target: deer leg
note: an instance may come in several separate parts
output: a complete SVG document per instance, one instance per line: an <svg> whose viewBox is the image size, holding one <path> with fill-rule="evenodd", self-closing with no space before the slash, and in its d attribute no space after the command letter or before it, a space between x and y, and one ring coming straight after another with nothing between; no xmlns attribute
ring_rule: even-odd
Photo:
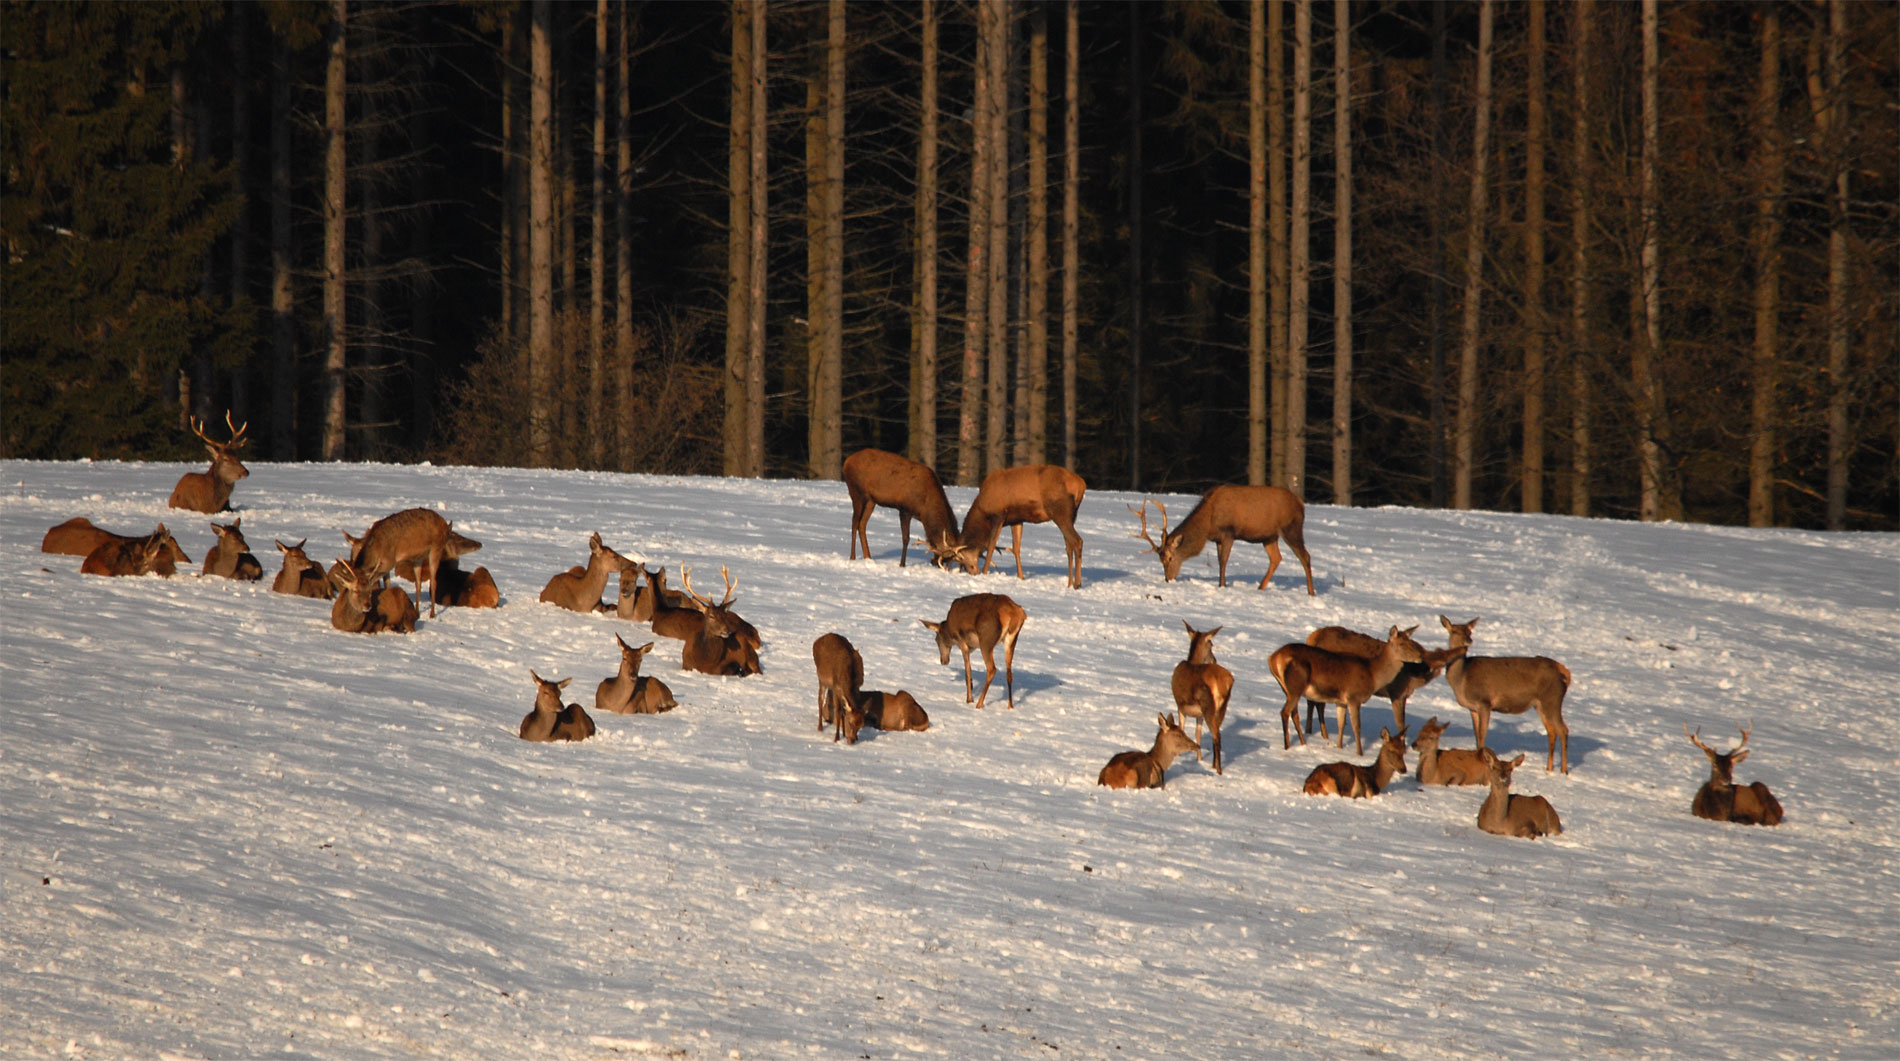
<svg viewBox="0 0 1900 1061"><path fill-rule="evenodd" d="M1072 520L1060 527L1064 537L1069 569L1069 588L1080 588L1082 583L1081 557L1082 553L1082 539L1074 529Z"/></svg>
<svg viewBox="0 0 1900 1061"><path fill-rule="evenodd" d="M900 509L899 514L901 534L900 567L907 566L907 556L910 530L912 518L908 512ZM867 542L866 551L867 559L869 550Z"/></svg>
<svg viewBox="0 0 1900 1061"><path fill-rule="evenodd" d="M1410 693L1391 698L1394 720L1395 732L1406 730L1405 715L1405 707Z"/></svg>
<svg viewBox="0 0 1900 1061"><path fill-rule="evenodd" d="M1232 547L1233 542L1232 538L1223 538L1218 541L1217 546L1219 576L1218 587L1225 588L1225 573Z"/></svg>
<svg viewBox="0 0 1900 1061"><path fill-rule="evenodd" d="M1301 563L1304 573L1309 596L1315 595L1309 554L1302 542L1296 540L1289 536L1288 543Z"/></svg>
<svg viewBox="0 0 1900 1061"><path fill-rule="evenodd" d="M1276 538L1267 540L1264 545L1269 561L1269 565L1266 573L1259 584L1257 589L1265 589L1268 585L1282 558Z"/></svg>
<svg viewBox="0 0 1900 1061"><path fill-rule="evenodd" d="M962 645L962 651L965 664L966 684L966 703L976 701L979 709L982 705L975 697L971 664L970 650L968 645ZM987 692L987 683L985 688Z"/></svg>
<svg viewBox="0 0 1900 1061"><path fill-rule="evenodd" d="M989 688L991 687L996 669L994 663L992 646L984 646L983 655L986 667L986 679L981 691L976 698L975 704L978 709L982 708Z"/></svg>
<svg viewBox="0 0 1900 1061"><path fill-rule="evenodd" d="M1363 740L1360 723L1360 712L1363 701L1356 703L1348 703L1345 710L1350 716L1356 744L1356 755L1363 755ZM1343 747L1344 727L1342 723L1340 734L1340 742Z"/></svg>
<svg viewBox="0 0 1900 1061"><path fill-rule="evenodd" d="M1307 676L1303 668L1296 666L1289 666L1284 674L1276 675L1287 695L1286 702L1281 712L1281 718L1283 729L1283 750L1290 749L1291 741L1288 730L1290 720L1292 730L1299 734L1303 747L1306 743L1306 736L1299 725L1297 710L1301 692L1304 690Z"/></svg>
<svg viewBox="0 0 1900 1061"><path fill-rule="evenodd" d="M1552 760L1556 757L1560 746L1562 755L1562 772L1568 773L1567 745L1568 741L1568 728L1561 716L1560 708L1545 713L1540 702L1539 711L1546 729L1549 746L1547 753L1547 772L1551 771L1553 764Z"/></svg>
<svg viewBox="0 0 1900 1061"><path fill-rule="evenodd" d="M1021 555L1021 545L1023 526L1019 523L1011 526L1013 538L1012 551L1014 558L1019 580L1024 578Z"/></svg>
<svg viewBox="0 0 1900 1061"><path fill-rule="evenodd" d="M1006 699L1009 708L1013 711L1013 655L1017 637L1020 632L1020 627L1016 630L1011 632L1006 639L1005 648Z"/></svg>
<svg viewBox="0 0 1900 1061"><path fill-rule="evenodd" d="M1486 738L1488 730L1490 713L1488 707L1475 707L1469 709L1472 716L1475 736L1476 749L1483 750L1486 746Z"/></svg>

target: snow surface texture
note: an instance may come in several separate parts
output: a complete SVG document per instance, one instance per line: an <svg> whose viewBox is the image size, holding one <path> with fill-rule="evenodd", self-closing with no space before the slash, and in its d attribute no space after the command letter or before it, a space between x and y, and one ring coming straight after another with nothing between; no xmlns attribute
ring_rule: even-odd
<svg viewBox="0 0 1900 1061"><path fill-rule="evenodd" d="M1081 508L1086 586L1065 590L1060 539L1049 525L1025 530L1027 581L897 566L896 518L878 510L871 561L847 561L849 500L839 484L403 466L254 464L233 499L266 580L249 585L194 575L212 538L206 517L164 508L183 465L0 462L0 838L0 1054L9 1057L1152 1057L1893 1057L1900 1030L1900 829L1881 786L1895 771L1900 648L1900 535L1768 531L1468 512L1309 507L1306 528L1319 594L1309 599L1291 556L1263 593L1261 548L1241 544L1220 590L1210 548L1169 585L1132 531L1131 495L1094 491ZM1571 775L1544 773L1545 735L1534 713L1494 719L1491 746L1527 756L1514 790L1547 795L1563 817L1562 837L1526 842L1476 830L1482 788L1421 789L1408 777L1372 801L1302 796L1307 771L1353 749L1281 747L1270 652L1334 622L1369 631L1417 623L1426 646L1443 645L1440 616L1479 617L1478 652L1551 655L1570 666ZM679 672L679 642L661 640L645 667L671 684L682 706L665 716L596 715L598 738L555 747L517 740L536 668L588 707L633 624L537 603L549 576L583 560L594 530L614 548L717 592L722 562L738 577L737 608L764 632L764 676L737 680ZM326 563L377 517L421 504L477 539L505 597L499 611L445 610L410 636L336 633L324 602L271 594L281 537ZM1173 764L1165 791L1106 791L1094 779L1114 752L1148 746L1187 641L1180 622L1224 626L1215 649L1237 678L1221 778L1190 756ZM998 685L981 713L963 704L960 658L941 668L922 620L977 590L1007 592L1027 608L1010 711ZM810 642L830 630L856 643L870 688L911 690L932 715L928 733L875 733L853 748L818 732ZM81 577L78 558L38 553L44 530L76 514L128 534L166 522L195 562L175 579ZM1755 727L1739 779L1767 781L1788 811L1779 829L1702 822L1687 809L1709 767L1682 734L1685 721L1720 749ZM1412 698L1408 721L1450 720L1447 748L1471 745L1471 721L1439 680ZM1391 717L1378 699L1364 711L1370 737Z"/></svg>

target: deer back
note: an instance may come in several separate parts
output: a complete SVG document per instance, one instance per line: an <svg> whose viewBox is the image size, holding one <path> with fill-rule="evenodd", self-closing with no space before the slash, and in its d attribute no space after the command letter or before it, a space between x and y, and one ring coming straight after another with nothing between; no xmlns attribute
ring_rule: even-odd
<svg viewBox="0 0 1900 1061"><path fill-rule="evenodd" d="M1029 465L996 470L985 478L965 517L960 541L964 547L981 551L988 546L1001 526L1025 523L1055 522L1063 526L1072 526L1074 516L1086 492L1085 481L1069 469L1054 465Z"/></svg>
<svg viewBox="0 0 1900 1061"><path fill-rule="evenodd" d="M930 723L927 713L909 692L901 690L893 692L860 690L859 703L862 710L864 724L886 731L927 731Z"/></svg>
<svg viewBox="0 0 1900 1061"><path fill-rule="evenodd" d="M115 540L126 540L128 536L116 534L95 526L85 517L75 517L49 529L43 537L40 550L45 553L85 557L102 545Z"/></svg>
<svg viewBox="0 0 1900 1061"><path fill-rule="evenodd" d="M842 478L856 506L862 502L896 509L922 522L926 540L935 545L943 535L953 540L959 535L959 525L938 476L929 466L894 453L878 449L863 449L852 454L842 465Z"/></svg>
<svg viewBox="0 0 1900 1061"><path fill-rule="evenodd" d="M450 525L440 514L428 508L411 508L388 515L374 522L360 539L352 539L351 566L370 579L392 572L404 561L427 561L426 570L420 574L425 580L444 556L450 555Z"/></svg>
<svg viewBox="0 0 1900 1061"><path fill-rule="evenodd" d="M151 539L132 539L120 541L109 541L100 545L87 555L81 566L81 573L104 576L138 576L153 572L164 550L163 542Z"/></svg>
<svg viewBox="0 0 1900 1061"><path fill-rule="evenodd" d="M950 647L989 648L1019 632L1026 619L1026 612L1007 595L983 593L963 596L953 601L944 621L939 624L925 623L937 635L942 663L948 664Z"/></svg>

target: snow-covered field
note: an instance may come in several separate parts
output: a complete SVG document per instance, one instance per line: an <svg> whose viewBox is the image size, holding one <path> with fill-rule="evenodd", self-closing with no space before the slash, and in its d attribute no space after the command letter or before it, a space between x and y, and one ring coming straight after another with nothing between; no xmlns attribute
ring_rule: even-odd
<svg viewBox="0 0 1900 1061"><path fill-rule="evenodd" d="M42 532L75 514L128 533L166 521L196 563L213 540L205 517L164 508L182 464L0 463L0 1057L1293 1057L1893 1057L1900 1038L1900 827L1889 800L1900 747L1900 535L1810 533L1404 509L1308 509L1318 597L1306 596L1292 556L1262 593L1263 551L1238 545L1226 590L1215 587L1211 548L1170 585L1131 533L1130 495L1098 490L1082 506L1086 585L1069 592L1055 530L1026 529L1027 581L897 566L895 516L873 518L873 562L846 560L849 504L842 485L402 466L253 464L234 502L267 581L81 577L78 558L38 553ZM1421 642L1443 645L1437 616L1480 617L1479 652L1552 655L1570 666L1571 775L1543 772L1544 734L1534 714L1495 719L1490 745L1527 756L1515 790L1548 796L1566 825L1555 840L1505 840L1474 828L1481 788L1421 789L1409 777L1373 801L1303 797L1306 772L1353 749L1281 747L1269 653L1320 625L1419 625ZM764 632L764 676L738 680L678 672L679 643L661 640L646 668L671 684L682 706L666 716L597 715L597 739L554 747L517 739L535 668L587 706L633 624L537 603L547 577L582 560L594 530L618 550L715 589L721 563L738 577L737 608ZM505 596L499 611L446 610L407 637L338 634L323 602L272 595L278 537L327 562L376 517L416 504L437 508L476 539ZM1178 759L1164 791L1105 791L1093 782L1112 753L1148 745L1186 640L1180 622L1224 625L1216 651L1239 680L1225 732L1226 774ZM970 708L919 622L978 589L1010 593L1029 613L1016 658L1016 707ZM853 748L816 731L811 640L841 631L863 652L869 688L911 690L932 715L929 733L875 733ZM1687 812L1708 765L1682 735L1685 722L1723 749L1754 725L1742 779L1767 781L1789 815L1778 829L1702 822ZM1447 746L1470 746L1472 722L1440 681L1413 697L1409 720L1450 719ZM1373 734L1391 718L1380 699L1364 713Z"/></svg>

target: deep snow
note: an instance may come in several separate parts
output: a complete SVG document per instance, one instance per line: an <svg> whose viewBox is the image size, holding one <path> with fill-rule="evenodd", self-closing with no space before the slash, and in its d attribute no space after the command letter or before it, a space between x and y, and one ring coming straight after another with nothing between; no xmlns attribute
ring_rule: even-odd
<svg viewBox="0 0 1900 1061"><path fill-rule="evenodd" d="M1085 588L1065 590L1060 539L1048 525L1026 529L1027 581L897 566L896 517L877 512L871 562L846 560L849 505L842 485L409 466L252 464L233 501L267 577L260 585L197 578L209 521L163 507L183 464L0 462L0 970L0 1054L9 1057L1155 1057L1893 1056L1900 1033L1900 831L1882 790L1899 748L1900 535L1771 531L1452 511L1308 508L1318 597L1308 598L1291 555L1264 592L1260 548L1236 546L1227 589L1216 588L1211 548L1170 585L1132 532L1131 495L1097 490L1082 505ZM1491 746L1528 755L1515 790L1545 794L1564 817L1561 838L1520 842L1475 830L1481 788L1421 790L1410 778L1369 802L1301 796L1306 772L1353 749L1281 747L1269 653L1320 625L1413 625L1427 646L1444 644L1436 616L1481 617L1480 653L1553 655L1570 666L1571 775L1543 772L1544 734L1534 714L1494 719ZM597 715L598 738L560 747L517 740L535 669L587 706L633 625L537 603L547 577L583 559L593 530L615 548L712 589L722 563L738 577L737 608L764 632L764 676L737 680L678 672L679 643L661 640L645 667L671 684L682 707L661 717ZM434 506L475 539L505 598L499 611L445 610L409 637L338 634L323 603L271 594L280 537L326 562L375 518L411 505ZM1148 745L1186 641L1181 622L1225 625L1215 649L1238 680L1224 739L1227 773L1177 759L1164 791L1108 792L1093 781L1114 752ZM965 706L959 660L941 668L923 620L978 589L1011 594L1029 613L1016 657L1016 708ZM861 650L870 688L911 690L932 715L929 733L874 733L853 748L817 732L810 641L835 629ZM195 563L171 580L81 577L78 558L38 553L44 530L73 515L138 534L165 520ZM1682 734L1685 722L1723 749L1754 725L1742 779L1767 781L1789 813L1775 830L1704 822L1687 813L1708 766ZM1470 746L1470 718L1438 681L1413 697L1407 720L1450 719L1447 746ZM1372 734L1392 718L1378 699L1363 716Z"/></svg>

